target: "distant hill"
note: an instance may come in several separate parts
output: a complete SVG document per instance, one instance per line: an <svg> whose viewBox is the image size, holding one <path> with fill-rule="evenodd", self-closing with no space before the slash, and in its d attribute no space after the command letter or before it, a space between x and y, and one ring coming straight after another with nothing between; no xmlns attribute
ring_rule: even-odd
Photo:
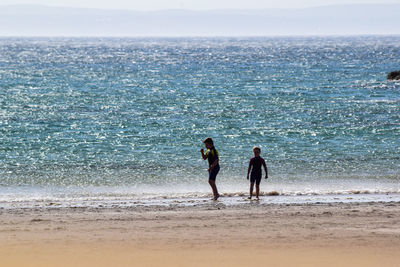
<svg viewBox="0 0 400 267"><path fill-rule="evenodd" d="M400 4L356 4L352 5L338 5L299 9L232 10L212 10L202 11L180 10L168 10L145 12L131 11L53 7L24 5L0 6L0 36L254 36L277 35L327 35L382 34L400 34Z"/></svg>

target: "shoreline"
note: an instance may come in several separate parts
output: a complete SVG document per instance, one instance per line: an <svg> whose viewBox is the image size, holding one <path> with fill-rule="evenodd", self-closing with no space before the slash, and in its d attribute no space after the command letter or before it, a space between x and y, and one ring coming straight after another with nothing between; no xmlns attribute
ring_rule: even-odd
<svg viewBox="0 0 400 267"><path fill-rule="evenodd" d="M266 205L278 205L282 204L293 205L301 204L358 203L385 203L396 202L400 203L400 193L368 193L356 192L340 194L312 194L282 195L275 191L269 192L261 192L259 202L254 197L251 201L247 199L248 193L241 192L239 193L228 193L222 194L218 201L211 201L212 194L189 195L174 196L168 197L164 196L146 197L139 198L137 197L131 198L127 195L117 197L103 196L76 198L71 197L39 199L29 200L0 201L0 210L23 209L70 208L128 208L132 209L144 207L154 208L161 207L178 207L205 206L215 204L230 206L245 206L249 204Z"/></svg>
<svg viewBox="0 0 400 267"><path fill-rule="evenodd" d="M248 266L248 261L263 265L266 261L273 266L361 266L399 266L400 258L398 251L400 247L400 202L368 202L296 204L284 204L250 203L242 205L227 205L212 202L203 205L185 206L163 206L151 207L147 206L127 207L69 207L0 209L0 255L6 266L93 266L108 266L114 261L121 266Z"/></svg>

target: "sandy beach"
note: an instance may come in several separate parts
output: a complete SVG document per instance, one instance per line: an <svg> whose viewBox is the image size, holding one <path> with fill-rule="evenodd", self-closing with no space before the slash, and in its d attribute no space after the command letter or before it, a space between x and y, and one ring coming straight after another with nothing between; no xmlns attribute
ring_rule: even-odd
<svg viewBox="0 0 400 267"><path fill-rule="evenodd" d="M400 202L358 203L290 204L266 204L255 202L240 205L226 206L222 201L191 206L138 206L107 208L81 208L65 207L0 209L0 248L1 266L254 266L400 266Z"/></svg>

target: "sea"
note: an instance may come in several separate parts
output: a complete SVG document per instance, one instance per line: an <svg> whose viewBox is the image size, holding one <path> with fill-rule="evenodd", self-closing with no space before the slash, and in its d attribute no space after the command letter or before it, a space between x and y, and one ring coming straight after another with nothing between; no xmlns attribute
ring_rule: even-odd
<svg viewBox="0 0 400 267"><path fill-rule="evenodd" d="M246 176L253 146L259 146L268 167L269 179L261 181L262 201L269 202L400 201L400 81L386 81L389 71L400 70L400 36L299 36L295 37L201 38L32 38L0 37L0 207L44 206L165 205L207 202L212 192L208 184L207 162L202 160L200 152L205 138L212 137L219 153L221 169L216 182L221 195L219 203L240 203L247 196L249 185Z"/></svg>

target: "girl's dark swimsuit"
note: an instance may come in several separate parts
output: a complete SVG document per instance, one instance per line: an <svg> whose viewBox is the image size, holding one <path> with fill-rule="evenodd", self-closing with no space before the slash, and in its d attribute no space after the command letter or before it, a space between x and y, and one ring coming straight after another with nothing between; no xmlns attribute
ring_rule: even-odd
<svg viewBox="0 0 400 267"><path fill-rule="evenodd" d="M205 152L208 160L209 166L209 167L219 158L218 156L218 152L215 148L214 146ZM215 181L216 179L216 177L220 169L219 162L209 173L209 180L211 180Z"/></svg>
<svg viewBox="0 0 400 267"><path fill-rule="evenodd" d="M220 169L220 167L221 166L217 165L209 172L209 180L215 181L216 179L216 177Z"/></svg>

